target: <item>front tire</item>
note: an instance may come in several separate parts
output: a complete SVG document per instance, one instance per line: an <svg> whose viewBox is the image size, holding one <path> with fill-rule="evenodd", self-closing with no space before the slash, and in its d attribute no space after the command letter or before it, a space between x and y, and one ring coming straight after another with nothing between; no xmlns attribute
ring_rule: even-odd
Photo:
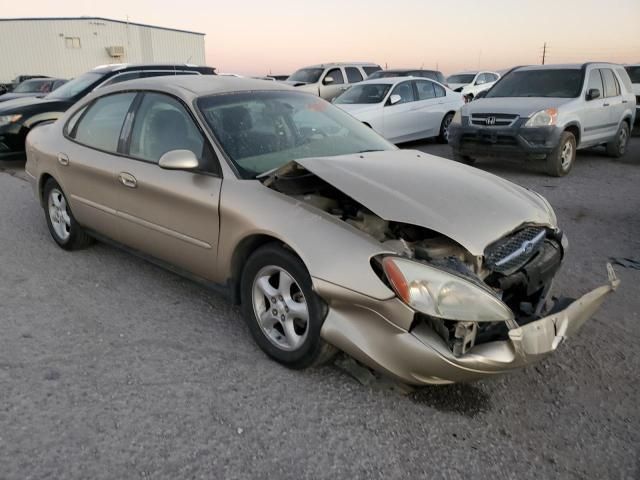
<svg viewBox="0 0 640 480"><path fill-rule="evenodd" d="M552 176L559 177L567 175L572 168L576 157L576 141L575 136L570 132L566 131L562 133L559 144L556 147L547 157L546 162L546 169L548 174Z"/></svg>
<svg viewBox="0 0 640 480"><path fill-rule="evenodd" d="M626 152L630 134L629 126L627 122L623 121L616 135L615 139L610 142L606 144L606 150L608 155L615 158L619 158L623 156Z"/></svg>
<svg viewBox="0 0 640 480"><path fill-rule="evenodd" d="M72 213L66 197L58 183L51 178L46 183L43 191L45 202L44 210L48 228L51 235L55 242L62 248L66 250L76 250L85 248L93 242L93 238L88 235L77 222Z"/></svg>
<svg viewBox="0 0 640 480"><path fill-rule="evenodd" d="M252 254L245 265L241 280L241 299L243 314L253 337L260 348L270 357L289 368L300 369L319 364L329 359L336 350L320 338L320 332L325 316L326 309L323 303L313 290L310 276L301 260L286 249L274 243L261 247Z"/></svg>
<svg viewBox="0 0 640 480"><path fill-rule="evenodd" d="M441 124L439 136L437 138L438 143L447 144L449 139L449 134L448 129L454 116L454 113L448 112L444 117Z"/></svg>

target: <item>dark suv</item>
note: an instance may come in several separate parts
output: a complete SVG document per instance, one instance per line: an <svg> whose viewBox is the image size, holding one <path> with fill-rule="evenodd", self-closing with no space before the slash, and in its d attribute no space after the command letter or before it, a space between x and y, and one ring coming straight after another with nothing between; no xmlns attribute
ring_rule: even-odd
<svg viewBox="0 0 640 480"><path fill-rule="evenodd" d="M215 75L215 69L211 67L197 66L181 64L151 64L139 65L118 64L98 67L75 78L43 98L33 98L9 100L0 104L0 160L20 160L25 158L25 139L30 130L40 124L53 121L60 117L66 110L83 97L95 89L133 79L170 75Z"/></svg>

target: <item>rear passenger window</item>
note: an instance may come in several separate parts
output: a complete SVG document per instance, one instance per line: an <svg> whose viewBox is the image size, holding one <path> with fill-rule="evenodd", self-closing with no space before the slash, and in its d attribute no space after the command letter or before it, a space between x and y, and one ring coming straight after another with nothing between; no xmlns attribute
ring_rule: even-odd
<svg viewBox="0 0 640 480"><path fill-rule="evenodd" d="M418 95L418 100L426 100L435 98L436 96L433 83L428 81L415 81L416 86Z"/></svg>
<svg viewBox="0 0 640 480"><path fill-rule="evenodd" d="M381 67L377 66L374 67L370 66L366 66L362 68L365 72L367 76L369 76L375 72L381 70Z"/></svg>
<svg viewBox="0 0 640 480"><path fill-rule="evenodd" d="M437 97L442 97L446 96L446 92L444 88L439 85L435 84L433 84L436 96Z"/></svg>
<svg viewBox="0 0 640 480"><path fill-rule="evenodd" d="M75 140L87 146L110 152L117 152L120 134L122 126L130 106L136 95L133 91L128 93L113 94L102 97L97 100L91 105L75 127Z"/></svg>
<svg viewBox="0 0 640 480"><path fill-rule="evenodd" d="M363 78L360 72L357 68L353 67L347 67L345 68L348 81L348 83L357 83L363 80Z"/></svg>
<svg viewBox="0 0 640 480"><path fill-rule="evenodd" d="M620 95L620 88L616 78L613 73L611 69L603 69L601 70L604 83L605 97L614 97Z"/></svg>

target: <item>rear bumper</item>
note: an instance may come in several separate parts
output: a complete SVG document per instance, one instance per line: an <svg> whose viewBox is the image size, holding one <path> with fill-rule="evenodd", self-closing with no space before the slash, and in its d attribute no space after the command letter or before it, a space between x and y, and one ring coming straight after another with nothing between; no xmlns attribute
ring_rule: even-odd
<svg viewBox="0 0 640 480"><path fill-rule="evenodd" d="M499 156L503 155L514 156L547 156L559 143L562 132L560 128L554 126L530 128L521 128L518 124L511 127L482 127L468 124L467 120L461 125L450 125L449 130L449 144L459 153L472 156L476 155Z"/></svg>
<svg viewBox="0 0 640 480"><path fill-rule="evenodd" d="M406 383L416 385L441 384L472 381L508 372L539 361L554 352L566 337L573 336L598 309L608 294L615 290L619 283L609 265L609 284L599 287L576 300L563 310L520 327L510 330L508 339L477 345L462 356L456 357L441 337L425 323L419 323L410 331L401 327L413 318L413 311L396 298L383 301L374 300L314 278L314 284L320 295L329 302L329 311L321 331L322 338L370 367L384 372Z"/></svg>

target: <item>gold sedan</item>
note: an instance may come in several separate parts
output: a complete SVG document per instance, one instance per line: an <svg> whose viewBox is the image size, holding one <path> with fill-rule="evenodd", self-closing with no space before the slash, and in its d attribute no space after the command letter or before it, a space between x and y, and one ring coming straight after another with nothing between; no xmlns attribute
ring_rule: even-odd
<svg viewBox="0 0 640 480"><path fill-rule="evenodd" d="M43 209L52 238L65 250L86 247L96 238L119 245L158 264L223 291L241 304L253 338L270 357L294 369L320 363L340 349L366 364L410 384L437 384L472 380L509 371L541 359L558 348L563 339L574 334L619 282L610 268L609 283L574 301L552 299L550 287L564 257L567 243L548 202L538 194L479 170L421 152L397 149L359 121L321 99L274 82L226 77L200 78L180 76L126 82L103 89L77 103L57 122L34 129L28 136L26 169Z"/></svg>

